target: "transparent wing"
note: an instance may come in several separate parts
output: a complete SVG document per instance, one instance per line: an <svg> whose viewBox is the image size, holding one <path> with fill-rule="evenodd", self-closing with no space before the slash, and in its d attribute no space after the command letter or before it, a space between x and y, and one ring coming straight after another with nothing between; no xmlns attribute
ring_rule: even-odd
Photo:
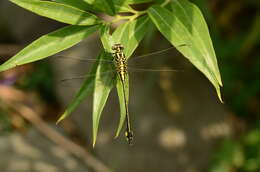
<svg viewBox="0 0 260 172"><path fill-rule="evenodd" d="M76 57L64 55L61 55L57 54L59 55L55 55L54 54L53 59L58 60L76 60L89 63L98 61L97 59L93 58L83 57ZM175 49L175 47L170 47L165 49L157 51L156 51L142 55L135 56L131 58L131 61L140 60L138 59L143 59L145 57L160 55L161 54L169 51L170 50ZM109 63L113 63L113 58L111 55L111 59L105 60L106 59L101 59L99 60L100 62ZM187 46L186 44L181 44L183 45L179 45L178 47Z"/></svg>
<svg viewBox="0 0 260 172"><path fill-rule="evenodd" d="M142 72L140 73L145 72L183 72L183 70L178 70L163 68L152 69L144 68L138 68L128 67L128 72L131 73ZM88 77L94 77L97 75L95 74L84 74L86 75L82 75L67 77L60 80L60 83L64 85L68 85L70 81L71 82L72 82L76 80L83 80L87 78ZM116 74L116 71L114 70L109 70L111 71L102 72L101 75L107 75Z"/></svg>
<svg viewBox="0 0 260 172"><path fill-rule="evenodd" d="M140 68L128 67L129 72L183 72L183 70L173 69L168 69L163 67L161 68L155 68L151 69L147 68Z"/></svg>
<svg viewBox="0 0 260 172"><path fill-rule="evenodd" d="M86 75L70 76L69 76L59 80L59 83L64 86L68 86L72 85L75 81L82 81L89 77L94 77L97 75L95 74L84 74ZM116 73L114 70L112 70L110 71L102 72L100 73L102 76L109 75L112 77L114 77Z"/></svg>
<svg viewBox="0 0 260 172"><path fill-rule="evenodd" d="M74 76L66 78L60 80L60 82L65 82L71 80L86 79L88 77L94 77L97 75L95 74L84 74L86 75ZM104 75L106 75L116 72L114 71L108 71L107 72L103 72L100 74Z"/></svg>
<svg viewBox="0 0 260 172"><path fill-rule="evenodd" d="M81 57L76 57L61 55L55 55L51 58L54 58L51 60L73 60L80 61L88 63L92 63L98 61L100 62L98 63L113 63L113 59L109 60L102 59L98 60L94 58L89 58L85 57L87 58Z"/></svg>
<svg viewBox="0 0 260 172"><path fill-rule="evenodd" d="M55 75L56 81L59 85L64 86L75 87L79 87L86 77L94 77L97 75L95 74L88 74L89 70L90 70L92 65L97 62L100 65L113 65L113 63L112 59L100 59L90 58L86 56L75 56L59 54L55 55L48 59L51 61L51 65L53 66L53 70L55 71ZM114 72L114 70L108 70L110 71L105 70L107 71L101 72L102 75L108 75Z"/></svg>
<svg viewBox="0 0 260 172"><path fill-rule="evenodd" d="M169 52L175 48L176 47L170 47L165 49L138 56L133 57L129 60L128 67L128 72L133 74L137 72L139 73L160 72L183 72L183 70L179 69L171 69L163 67L158 67L161 66L165 58L161 57L166 55L164 55L164 53ZM100 65L101 64L109 64L113 65L113 58L111 55L111 59L104 59L98 60L94 58L82 57L75 57L64 55L59 55L52 56L52 60L56 61L57 60L77 62L80 62L78 65L83 68L89 68L89 65L93 63L98 61ZM97 76L94 74L95 75L83 74L75 73L75 70L72 70L72 71L69 75L65 76L58 81L63 85L70 85L70 83L77 81L77 82L82 81L87 77L92 76ZM110 71L102 72L102 75L108 75L106 74L116 73L115 69ZM153 60L143 57L152 57L150 56L154 56ZM62 72L62 70L68 70L63 68L58 72ZM185 45L179 45L182 46L187 46ZM83 65L81 62L84 62Z"/></svg>
<svg viewBox="0 0 260 172"><path fill-rule="evenodd" d="M153 51L153 52L142 55L135 56L130 59L132 61L142 59L145 57L154 56L159 55L163 53L167 52L173 49L175 49L175 47L171 47L161 50L157 51ZM177 47L181 47L188 46L186 44L182 44Z"/></svg>

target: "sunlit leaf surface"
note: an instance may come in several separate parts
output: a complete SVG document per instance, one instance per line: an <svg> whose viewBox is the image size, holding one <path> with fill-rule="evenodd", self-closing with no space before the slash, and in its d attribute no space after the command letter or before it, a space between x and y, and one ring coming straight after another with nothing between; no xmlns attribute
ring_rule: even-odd
<svg viewBox="0 0 260 172"><path fill-rule="evenodd" d="M71 25L73 26L68 26L43 36L33 42L18 53L3 64L0 67L0 71L3 71L14 67L20 65L32 62L43 59L47 57L57 53L70 47L78 43L87 37L94 32L100 27L99 25L91 26L75 26Z"/></svg>
<svg viewBox="0 0 260 172"><path fill-rule="evenodd" d="M146 27L149 26L150 22L149 17L145 16L134 21L122 24L117 29L113 34L113 38L115 43L120 43L124 45L125 49L125 56L129 58L137 47L144 36L146 32ZM123 91L122 85L120 80L118 78L117 83L117 92L119 97L120 109L120 119L118 128L116 133L116 137L118 137L123 126L125 121L126 115L125 103L123 97L124 92ZM129 80L127 76L127 79L125 83L125 88L127 104L128 104L129 96Z"/></svg>
<svg viewBox="0 0 260 172"><path fill-rule="evenodd" d="M80 9L85 11L88 10L93 10L93 7L85 2L81 0L52 0L52 1L64 4Z"/></svg>
<svg viewBox="0 0 260 172"><path fill-rule="evenodd" d="M172 2L172 12L162 7L156 5L149 8L148 13L153 22L161 33L172 43L179 51L209 79L216 89L219 98L222 102L220 91L220 87L222 84L215 54L206 24L198 8L192 4L185 0L176 0ZM187 45L185 46L179 46L181 45Z"/></svg>
<svg viewBox="0 0 260 172"><path fill-rule="evenodd" d="M22 7L39 15L46 17L65 23L75 25L92 25L102 22L96 16L85 11L66 5L59 3L47 1L33 0L9 0L12 2Z"/></svg>
<svg viewBox="0 0 260 172"><path fill-rule="evenodd" d="M115 8L113 0L82 0L85 2L91 5L95 8L100 10L112 16L115 15Z"/></svg>

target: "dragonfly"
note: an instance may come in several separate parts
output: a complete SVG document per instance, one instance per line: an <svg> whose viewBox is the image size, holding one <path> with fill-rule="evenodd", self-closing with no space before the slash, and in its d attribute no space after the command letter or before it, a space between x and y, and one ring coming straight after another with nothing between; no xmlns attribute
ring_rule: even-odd
<svg viewBox="0 0 260 172"><path fill-rule="evenodd" d="M129 145L132 145L133 137L133 131L131 130L130 119L127 103L126 98L125 86L127 71L127 60L123 51L124 48L122 44L114 44L112 47L114 60L114 64L116 69L117 75L119 76L121 83L122 84L124 101L126 113L126 129L125 134L127 141Z"/></svg>
<svg viewBox="0 0 260 172"><path fill-rule="evenodd" d="M176 70L168 69L164 70L160 69L152 69L138 68L134 68L128 67L127 59L124 53L124 47L121 43L116 43L111 47L112 51L112 60L108 60L104 59L100 60L94 59L89 59L73 58L77 60L88 61L97 61L107 63L112 63L115 70L116 71L112 71L115 72L119 79L121 84L122 84L123 93L123 97L125 109L126 119L126 125L125 136L127 141L129 145L133 145L133 140L134 134L131 127L131 123L126 96L126 79L128 76L129 68L134 70L132 71L141 71L162 72L168 72L179 71L181 70ZM161 53L166 52L176 47L170 47L165 49L146 54L134 57L133 59L140 59L144 57L161 54ZM86 75L82 76L74 77L63 79L62 82L74 79L82 79L90 75ZM59 56L58 54L58 57L65 57L63 56ZM178 45L181 46L185 46L184 44L182 45Z"/></svg>

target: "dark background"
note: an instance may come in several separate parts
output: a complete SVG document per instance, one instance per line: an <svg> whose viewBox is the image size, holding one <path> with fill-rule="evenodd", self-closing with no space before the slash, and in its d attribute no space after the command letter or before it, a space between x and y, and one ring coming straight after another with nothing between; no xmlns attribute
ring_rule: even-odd
<svg viewBox="0 0 260 172"><path fill-rule="evenodd" d="M104 171L110 169L117 171L162 171L199 172L203 171L222 172L255 172L260 171L260 123L259 119L260 111L260 56L259 52L260 44L260 0L254 0L198 0L193 2L200 7L207 21L218 61L224 87L221 90L225 104L221 104L218 100L214 88L206 78L175 50L152 57L147 61L142 61L142 65L159 66L180 70L171 74L163 72L159 73L130 75L130 102L129 106L135 133L135 146L129 147L126 143L123 134L117 139L113 139L118 122L119 110L116 92L112 92L103 114L101 125L96 147L92 149L91 138L91 98L90 96L74 114L59 125L54 124L80 86L80 80L60 83L61 79L84 74L90 65L79 61L69 60L55 60L55 57L26 65L1 73L0 90L0 167L1 171L36 171ZM41 36L63 26L59 23L36 15L22 9L6 0L1 0L0 5L0 59L2 63L31 42ZM101 46L97 35L93 35L78 45L64 52L63 56L72 57L86 57L94 58ZM164 49L170 46L157 31L148 34L137 51L136 55Z"/></svg>

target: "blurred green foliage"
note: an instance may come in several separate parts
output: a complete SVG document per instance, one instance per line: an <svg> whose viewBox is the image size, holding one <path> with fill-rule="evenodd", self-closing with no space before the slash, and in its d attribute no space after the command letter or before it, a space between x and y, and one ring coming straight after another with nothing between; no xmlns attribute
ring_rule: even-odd
<svg viewBox="0 0 260 172"><path fill-rule="evenodd" d="M34 63L34 67L33 71L29 73L29 74L22 77L21 81L17 86L22 89L30 91L34 91L40 94L40 95L43 99L44 100L50 104L52 103L56 103L57 100L54 91L54 82L53 78L54 78L51 66L49 62L47 61L42 61Z"/></svg>
<svg viewBox="0 0 260 172"><path fill-rule="evenodd" d="M212 166L209 171L212 172L227 172L234 171L249 172L253 172L260 171L260 128L258 127L256 128L251 130L245 135L238 140L231 140L231 139L223 141L222 145L221 146L215 155L214 160L212 164Z"/></svg>
<svg viewBox="0 0 260 172"><path fill-rule="evenodd" d="M260 37L260 1L256 0L240 1L234 1L230 0L224 1L211 0L213 1L199 0L194 1L202 10L208 21L214 45L216 50L224 86L222 90L225 103L234 114L245 123L245 132L235 133L236 138L231 138L224 140L216 151L209 172L229 172L233 171L250 172L255 172L260 171L260 122L259 118L260 110L260 55L259 51Z"/></svg>
<svg viewBox="0 0 260 172"><path fill-rule="evenodd" d="M6 113L1 110L0 111L0 135L3 135L7 133L12 131L13 129L11 125L11 123L8 117L8 115L6 115Z"/></svg>

